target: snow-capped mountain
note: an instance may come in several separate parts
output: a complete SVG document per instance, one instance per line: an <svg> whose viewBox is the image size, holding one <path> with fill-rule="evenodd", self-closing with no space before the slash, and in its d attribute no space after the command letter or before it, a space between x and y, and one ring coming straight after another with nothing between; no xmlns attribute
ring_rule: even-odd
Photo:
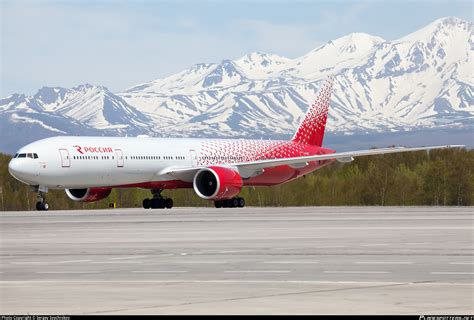
<svg viewBox="0 0 474 320"><path fill-rule="evenodd" d="M0 151L14 151L21 145L42 138L57 135L110 135L139 134L148 132L149 118L128 104L121 98L104 87L85 84L70 89L60 88L43 87L33 96L27 96L20 94L15 94L7 98L0 100L0 134L1 138Z"/></svg>
<svg viewBox="0 0 474 320"><path fill-rule="evenodd" d="M424 129L474 129L473 68L474 37L472 23L452 17L437 20L427 26L400 39L389 41L363 33L353 33L326 43L298 58L291 59L273 54L254 52L236 60L224 60L219 63L202 63L168 77L137 85L122 92L115 94L100 86L84 85L70 89L58 88L42 88L32 97L16 94L0 101L0 134L26 125L39 127L47 134L146 134L158 136L281 137L291 135L301 120L308 105L315 96L322 80L330 74L335 76L335 87L327 127L334 134L355 135L363 133L378 133L416 131Z"/></svg>
<svg viewBox="0 0 474 320"><path fill-rule="evenodd" d="M121 98L111 92L106 88L102 86L94 86L89 84L85 84L70 89L60 88L42 87L33 97L27 97L23 95L19 95L13 96L13 99L5 99L0 101L0 110L13 112L20 111L32 114L38 113L47 114L52 114L76 120L83 125L101 130L108 129L140 129L147 126L148 118L131 106Z"/></svg>

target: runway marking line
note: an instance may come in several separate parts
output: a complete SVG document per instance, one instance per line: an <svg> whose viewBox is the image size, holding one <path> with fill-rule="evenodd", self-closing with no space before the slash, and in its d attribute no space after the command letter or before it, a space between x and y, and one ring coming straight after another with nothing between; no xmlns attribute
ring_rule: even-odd
<svg viewBox="0 0 474 320"><path fill-rule="evenodd" d="M347 246L336 245L332 245L334 246L325 246L313 247L316 249L321 249L336 248L344 248Z"/></svg>
<svg viewBox="0 0 474 320"><path fill-rule="evenodd" d="M169 263L187 264L226 264L229 262L227 261L221 261L215 260L217 261L210 260L208 261L174 261L169 261Z"/></svg>
<svg viewBox="0 0 474 320"><path fill-rule="evenodd" d="M430 272L430 274L445 275L474 275L474 272Z"/></svg>
<svg viewBox="0 0 474 320"><path fill-rule="evenodd" d="M68 260L64 261L60 261L56 263L63 264L72 263L87 262L91 262L91 260Z"/></svg>
<svg viewBox="0 0 474 320"><path fill-rule="evenodd" d="M317 261L264 261L265 264L319 264L319 262Z"/></svg>
<svg viewBox="0 0 474 320"><path fill-rule="evenodd" d="M338 274L336 273L349 274L386 274L391 272L385 271L322 271L325 273L333 273Z"/></svg>
<svg viewBox="0 0 474 320"><path fill-rule="evenodd" d="M120 257L108 258L108 260L120 260L135 259L144 258L149 256L130 256L128 257Z"/></svg>
<svg viewBox="0 0 474 320"><path fill-rule="evenodd" d="M293 272L290 270L226 270L225 273L288 273Z"/></svg>
<svg viewBox="0 0 474 320"><path fill-rule="evenodd" d="M52 264L52 262L37 262L32 261L28 262L10 262L10 264L19 265L37 264Z"/></svg>
<svg viewBox="0 0 474 320"><path fill-rule="evenodd" d="M101 273L98 271L46 271L42 272L35 272L38 274L92 274Z"/></svg>
<svg viewBox="0 0 474 320"><path fill-rule="evenodd" d="M91 262L91 260L68 260L64 261L59 261L41 262L10 262L10 264L19 265L26 265L30 264L39 265L61 264L73 263L86 262Z"/></svg>
<svg viewBox="0 0 474 320"><path fill-rule="evenodd" d="M431 242L411 242L407 243L403 243L406 245L418 245L431 244Z"/></svg>
<svg viewBox="0 0 474 320"><path fill-rule="evenodd" d="M450 262L451 265L474 265L474 262Z"/></svg>
<svg viewBox="0 0 474 320"><path fill-rule="evenodd" d="M95 261L91 263L94 264L140 264L143 262L139 261Z"/></svg>
<svg viewBox="0 0 474 320"><path fill-rule="evenodd" d="M189 271L181 270L137 270L133 271L130 272L134 273L186 273Z"/></svg>
<svg viewBox="0 0 474 320"><path fill-rule="evenodd" d="M394 264L398 265L403 264L413 264L413 262L399 261L356 261L355 264L389 264L387 265Z"/></svg>

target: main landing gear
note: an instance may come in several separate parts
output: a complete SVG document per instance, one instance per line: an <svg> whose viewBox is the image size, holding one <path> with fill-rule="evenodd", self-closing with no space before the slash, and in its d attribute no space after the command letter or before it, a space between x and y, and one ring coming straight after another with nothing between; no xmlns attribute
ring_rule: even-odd
<svg viewBox="0 0 474 320"><path fill-rule="evenodd" d="M165 198L161 195L162 189L154 189L153 191L152 189L153 198L149 199L144 199L142 204L144 209L156 209L161 208L161 209L165 208L170 209L173 207L173 200L170 198Z"/></svg>
<svg viewBox="0 0 474 320"><path fill-rule="evenodd" d="M218 208L234 208L238 207L242 208L245 206L245 202L244 198L239 197L235 197L235 198L223 200L219 200L215 201L215 207Z"/></svg>
<svg viewBox="0 0 474 320"><path fill-rule="evenodd" d="M49 205L46 201L44 192L40 191L38 191L36 207L37 212L38 211L46 211L49 209Z"/></svg>

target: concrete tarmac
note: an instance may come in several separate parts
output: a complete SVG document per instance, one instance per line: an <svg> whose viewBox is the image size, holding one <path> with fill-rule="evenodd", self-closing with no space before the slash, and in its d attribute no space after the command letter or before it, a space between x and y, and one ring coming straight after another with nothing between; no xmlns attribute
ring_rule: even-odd
<svg viewBox="0 0 474 320"><path fill-rule="evenodd" d="M243 209L177 208L169 210L117 209L90 211L0 212L0 314L474 314L474 211L472 207L352 207L250 208Z"/></svg>

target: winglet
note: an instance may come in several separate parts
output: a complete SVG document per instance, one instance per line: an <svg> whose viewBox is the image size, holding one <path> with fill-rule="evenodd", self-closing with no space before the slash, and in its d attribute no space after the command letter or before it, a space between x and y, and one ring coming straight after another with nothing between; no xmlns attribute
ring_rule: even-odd
<svg viewBox="0 0 474 320"><path fill-rule="evenodd" d="M315 100L309 108L304 118L292 139L292 141L302 143L319 146L322 146L329 106L332 90L334 80L334 76L329 76L325 81L321 87Z"/></svg>

